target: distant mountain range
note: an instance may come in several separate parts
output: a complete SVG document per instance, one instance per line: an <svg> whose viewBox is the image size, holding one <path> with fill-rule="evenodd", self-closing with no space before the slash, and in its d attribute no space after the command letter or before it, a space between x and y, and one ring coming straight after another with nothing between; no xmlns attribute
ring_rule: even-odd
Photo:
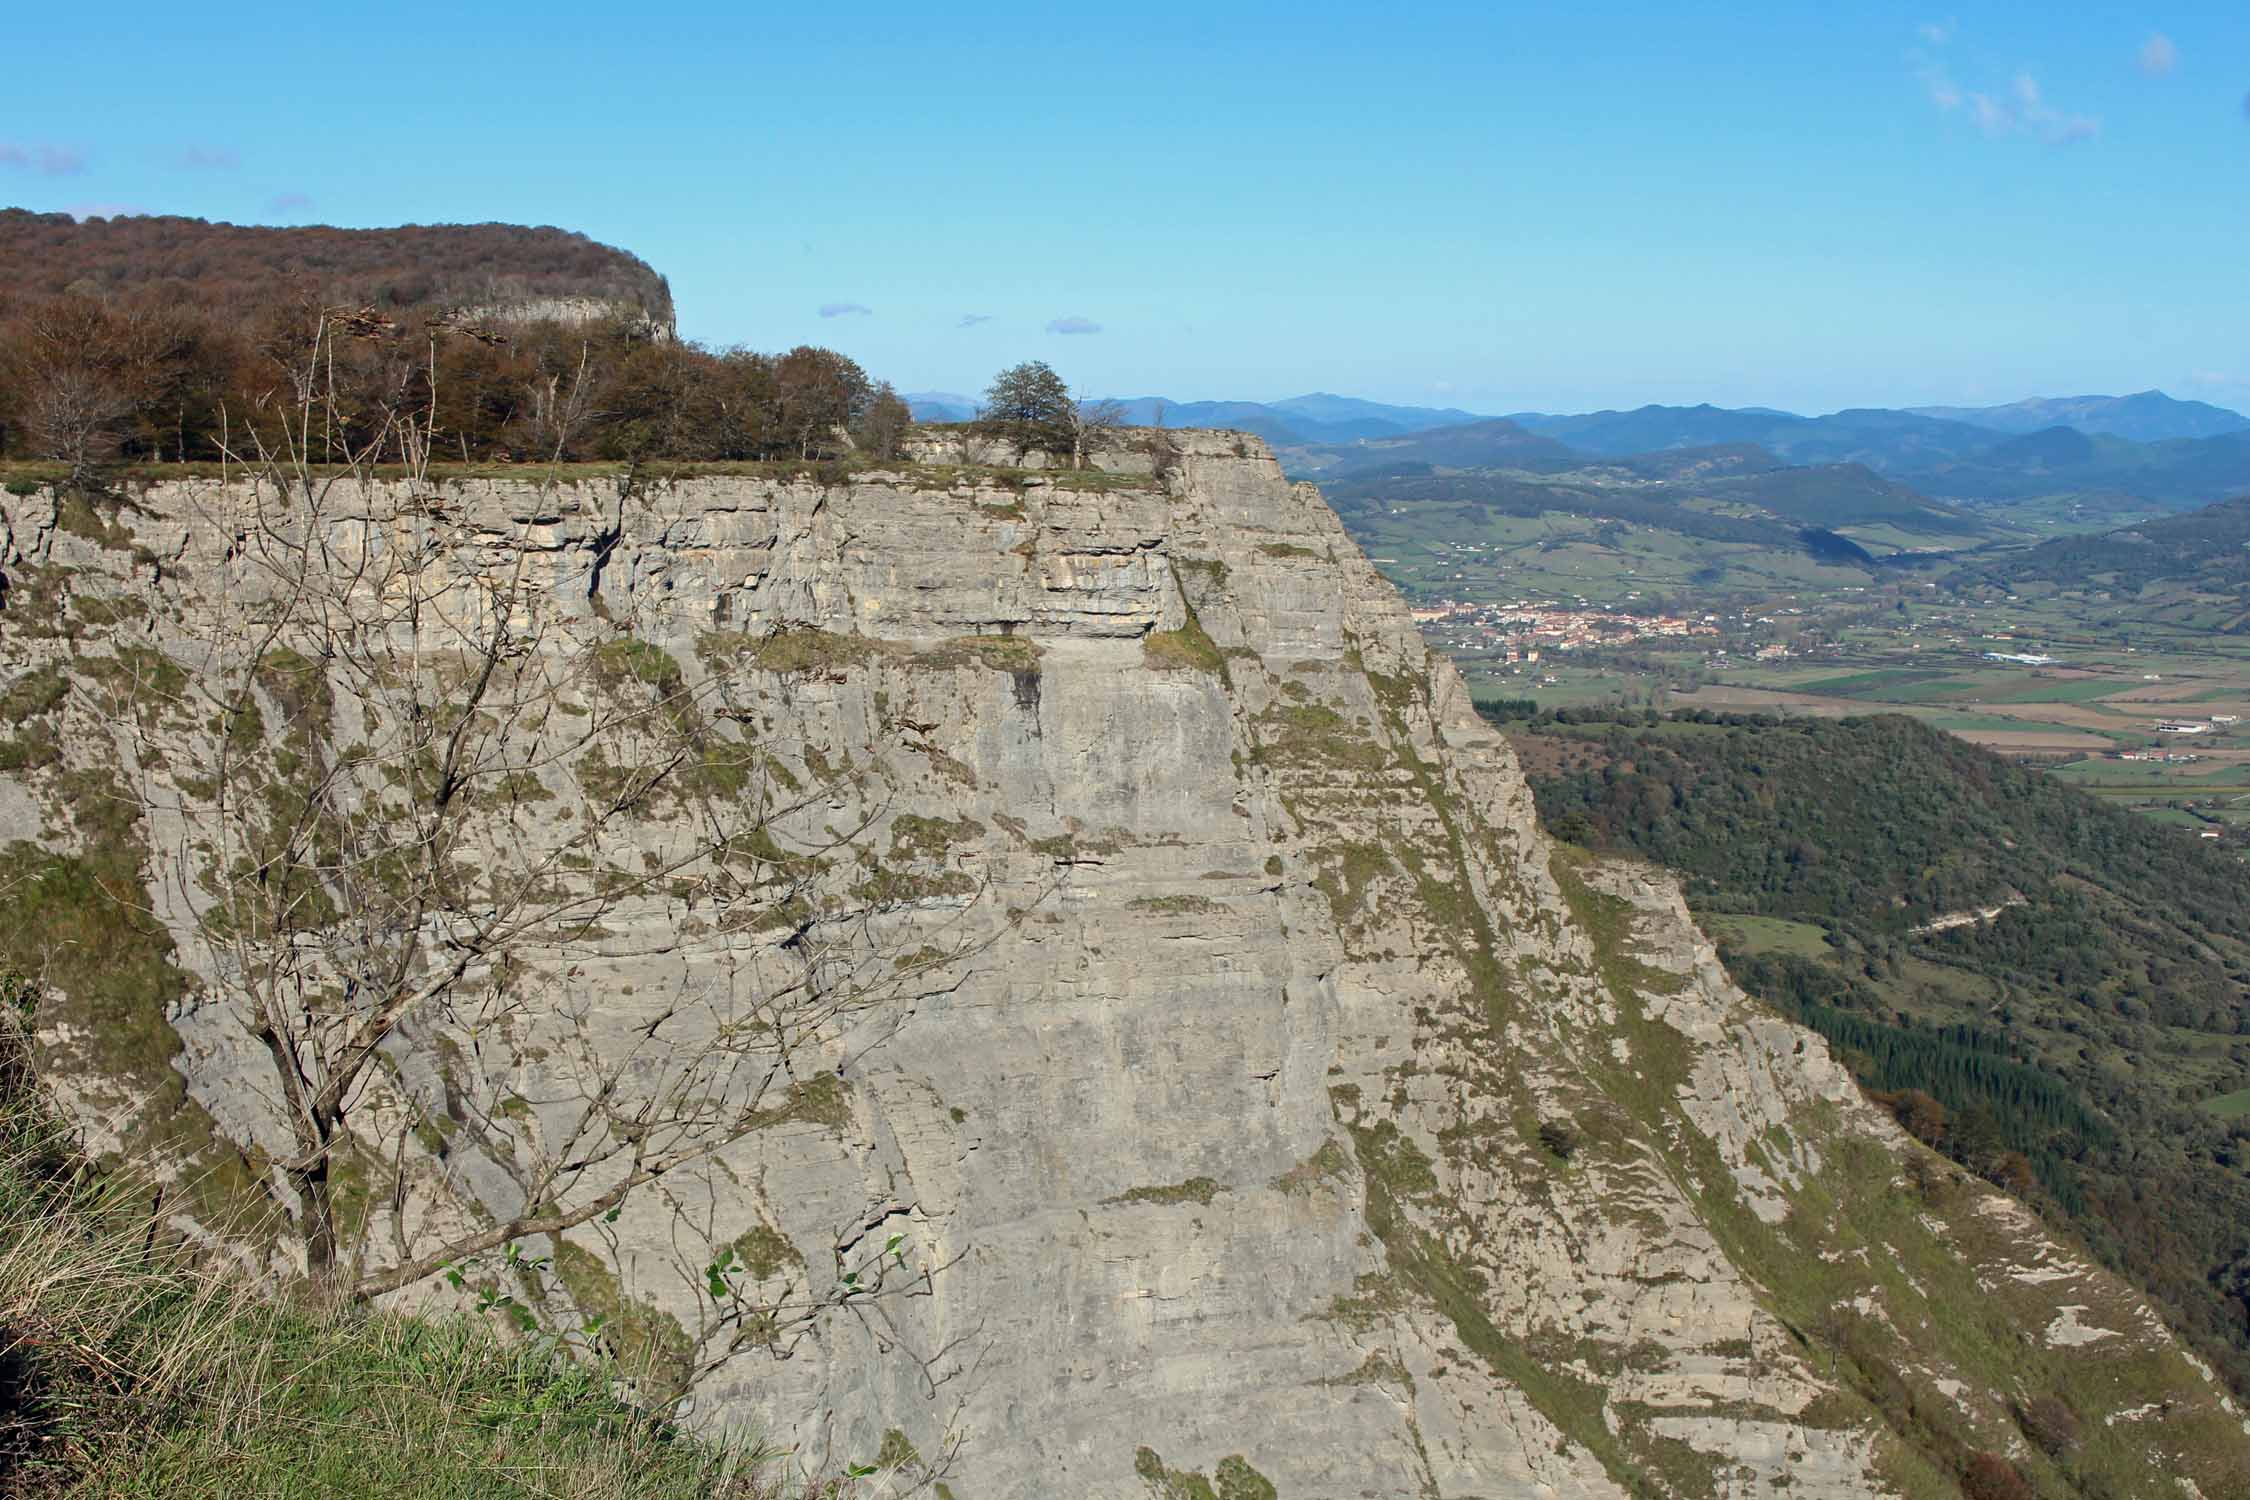
<svg viewBox="0 0 2250 1500"><path fill-rule="evenodd" d="M1272 445L1291 474L1327 482L1403 465L1556 474L1606 462L1661 463L1663 455L1690 451L1694 463L1807 468L1854 466L1938 501L1972 504L2076 495L2184 509L2250 491L2250 418L2213 405L2148 391L2131 395L2040 398L1992 408L1850 409L1813 418L1765 408L1655 406L1574 414L1523 412L1496 418L1455 409L1391 405L1320 393L1270 403L1133 398L1120 402L1133 424L1233 428L1254 433ZM974 416L976 398L929 391L907 398L922 420L959 421Z"/></svg>
<svg viewBox="0 0 2250 1500"><path fill-rule="evenodd" d="M1214 427L1252 432L1277 448L1351 443L1488 420L1468 411L1390 405L1324 393L1315 393L1278 402L1216 401L1179 402L1160 397L1112 398L1124 409L1127 422L1135 426ZM917 420L947 422L973 418L979 403L975 397L943 392L919 392L905 396Z"/></svg>
<svg viewBox="0 0 2250 1500"><path fill-rule="evenodd" d="M2178 400L2152 390L2121 397L2091 396L2029 399L2006 405L1982 408L1930 407L1908 409L1914 415L1964 423L2019 435L2062 426L2092 436L2113 436L2141 442L2217 436L2250 429L2250 417L2203 402Z"/></svg>

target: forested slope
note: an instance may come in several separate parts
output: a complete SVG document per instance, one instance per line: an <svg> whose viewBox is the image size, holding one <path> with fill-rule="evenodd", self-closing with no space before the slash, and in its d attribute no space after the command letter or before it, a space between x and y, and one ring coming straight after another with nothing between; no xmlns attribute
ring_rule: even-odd
<svg viewBox="0 0 2250 1500"><path fill-rule="evenodd" d="M1520 736L1543 818L1556 834L1601 849L1636 853L1678 872L1737 982L1829 1036L1867 1087L1887 1092L1903 1123L1974 1168L2040 1202L2156 1294L2241 1387L2250 1377L2250 1128L2216 1119L2200 1102L2244 1082L2250 1054L2250 867L2202 842L2139 819L1902 716L1804 722L1703 716L1688 720L1533 724Z"/></svg>
<svg viewBox="0 0 2250 1500"><path fill-rule="evenodd" d="M176 216L89 218L0 208L0 294L45 298L69 292L101 298L148 291L191 301L206 311L264 307L294 284L321 298L388 309L481 305L535 298L591 299L638 310L654 322L671 325L672 301L666 280L642 259L564 229L495 223L403 226L383 229L247 226Z"/></svg>

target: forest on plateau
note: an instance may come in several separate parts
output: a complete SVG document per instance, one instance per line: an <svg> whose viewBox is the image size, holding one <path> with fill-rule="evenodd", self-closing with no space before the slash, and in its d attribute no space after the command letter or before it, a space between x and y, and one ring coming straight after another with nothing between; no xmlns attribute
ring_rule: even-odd
<svg viewBox="0 0 2250 1500"><path fill-rule="evenodd" d="M133 219L79 225L11 210L0 217L0 459L54 461L75 475L103 465L255 460L287 449L302 462L745 461L827 458L844 446L889 457L911 422L905 403L845 355L808 345L777 353L706 347L671 336L669 291L639 260L562 231L473 226L376 231L250 230L189 220ZM616 310L596 322L528 321L507 315L505 303L526 298L592 300Z"/></svg>
<svg viewBox="0 0 2250 1500"><path fill-rule="evenodd" d="M1820 720L1568 710L1506 721L1532 778L1543 823L1558 837L1603 851L1637 855L1675 871L1736 982L1824 1035L1862 1083L1910 1132L2025 1198L2147 1289L2238 1390L2250 1390L2250 1120L2224 1118L2203 1104L2250 1081L2250 865L1903 716Z"/></svg>
<svg viewBox="0 0 2250 1500"><path fill-rule="evenodd" d="M298 284L331 301L383 309L476 307L535 298L586 299L610 303L670 327L673 303L667 281L637 256L564 229L495 223L363 229L245 226L177 216L128 216L88 219L9 208L0 213L0 290L35 298L71 293L100 299L150 291L193 302L213 313L256 311L270 302L277 288Z"/></svg>

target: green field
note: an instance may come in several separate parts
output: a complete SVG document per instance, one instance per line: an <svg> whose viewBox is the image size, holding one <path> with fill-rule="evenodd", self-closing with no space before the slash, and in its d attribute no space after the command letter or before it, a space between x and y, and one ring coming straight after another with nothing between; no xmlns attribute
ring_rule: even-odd
<svg viewBox="0 0 2250 1500"><path fill-rule="evenodd" d="M1752 953L1784 953L1810 958L1828 958L1832 953L1823 929L1812 924L1756 915L1713 915L1700 920L1714 940L1727 941Z"/></svg>
<svg viewBox="0 0 2250 1500"><path fill-rule="evenodd" d="M2215 1115L2228 1119L2250 1116L2250 1088L2245 1088L2205 1102L2205 1108Z"/></svg>

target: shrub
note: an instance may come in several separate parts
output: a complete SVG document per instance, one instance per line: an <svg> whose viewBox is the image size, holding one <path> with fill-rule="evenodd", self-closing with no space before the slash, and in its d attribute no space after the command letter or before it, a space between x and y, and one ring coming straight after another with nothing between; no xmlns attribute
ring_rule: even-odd
<svg viewBox="0 0 2250 1500"><path fill-rule="evenodd" d="M1568 1162L1582 1143L1582 1133L1571 1123L1560 1118L1542 1121L1537 1132L1541 1145L1559 1159Z"/></svg>
<svg viewBox="0 0 2250 1500"><path fill-rule="evenodd" d="M2059 1456L2075 1448L2081 1440L2082 1430L2080 1419L2070 1406L2058 1397L2048 1393L2015 1405L2014 1414L2026 1437L2050 1457Z"/></svg>
<svg viewBox="0 0 2250 1500"><path fill-rule="evenodd" d="M1962 1493L1966 1500L2036 1500L2036 1492L2009 1461L1997 1454L1987 1452L1973 1455L1962 1478Z"/></svg>

